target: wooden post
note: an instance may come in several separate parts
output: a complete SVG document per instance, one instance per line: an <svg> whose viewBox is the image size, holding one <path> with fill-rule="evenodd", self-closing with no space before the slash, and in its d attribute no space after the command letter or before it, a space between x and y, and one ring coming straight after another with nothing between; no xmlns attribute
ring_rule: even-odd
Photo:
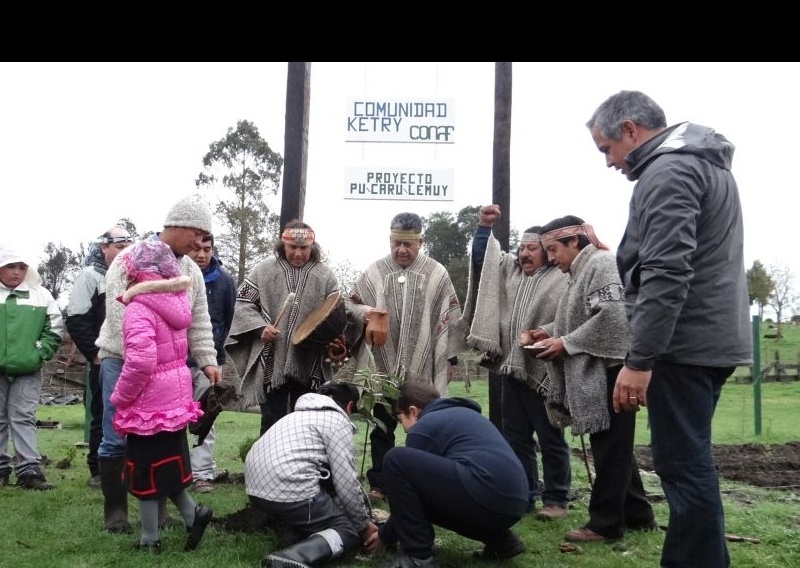
<svg viewBox="0 0 800 568"><path fill-rule="evenodd" d="M310 62L288 62L285 124L284 161L281 211L280 216L280 228L293 219L303 219L306 187L309 112L310 108Z"/></svg>
<svg viewBox="0 0 800 568"><path fill-rule="evenodd" d="M510 218L510 158L512 79L512 62L496 62L495 67L494 135L493 144L493 170L492 203L499 204L502 215L492 227L492 232L503 250L507 252L509 248ZM490 372L488 377L489 385L489 419L500 430L502 425L502 411L501 407L502 389L502 376Z"/></svg>

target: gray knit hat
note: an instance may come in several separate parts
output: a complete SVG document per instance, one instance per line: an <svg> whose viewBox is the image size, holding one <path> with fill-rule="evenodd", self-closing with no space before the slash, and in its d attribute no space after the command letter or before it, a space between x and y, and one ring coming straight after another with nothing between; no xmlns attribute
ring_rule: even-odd
<svg viewBox="0 0 800 568"><path fill-rule="evenodd" d="M207 233L212 233L212 215L210 210L197 193L184 198L179 201L170 209L164 222L164 227L185 227L198 229Z"/></svg>

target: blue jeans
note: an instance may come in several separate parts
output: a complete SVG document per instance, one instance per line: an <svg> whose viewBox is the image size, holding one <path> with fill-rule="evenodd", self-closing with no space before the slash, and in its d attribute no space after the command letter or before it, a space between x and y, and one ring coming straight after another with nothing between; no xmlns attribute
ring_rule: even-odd
<svg viewBox="0 0 800 568"><path fill-rule="evenodd" d="M103 410L102 427L102 438L98 450L98 458L123 458L125 454L125 438L121 436L114 430L113 423L115 408L109 401L121 373L123 365L123 359L108 357L101 360L100 377L102 389Z"/></svg>
<svg viewBox="0 0 800 568"><path fill-rule="evenodd" d="M687 567L724 568L731 564L724 536L724 515L720 493L718 475L711 452L711 423L722 387L735 368L731 367L720 368L678 364L658 361L654 366L647 394L648 417L651 431L651 447L655 471L659 477L669 506L669 522L662 550L661 567Z"/></svg>
<svg viewBox="0 0 800 568"><path fill-rule="evenodd" d="M502 433L522 463L528 476L529 488L529 502L532 507L540 497L544 505L556 505L564 508L568 506L571 475L570 449L565 439L563 430L551 424L546 411L544 398L525 383L506 375L502 375ZM542 457L543 479L543 489L539 481L537 453L537 440Z"/></svg>

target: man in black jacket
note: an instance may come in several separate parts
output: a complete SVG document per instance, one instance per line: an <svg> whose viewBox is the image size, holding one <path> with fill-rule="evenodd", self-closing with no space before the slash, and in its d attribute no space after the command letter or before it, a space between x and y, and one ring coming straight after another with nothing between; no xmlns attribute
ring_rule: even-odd
<svg viewBox="0 0 800 568"><path fill-rule="evenodd" d="M87 483L91 488L100 489L100 477L97 459L97 452L102 436L102 421L103 403L99 376L100 368L99 349L95 343L105 317L105 278L106 270L118 253L133 242L131 235L123 227L115 226L107 231L93 243L85 260L85 267L77 276L71 290L66 312L66 328L74 344L86 359L88 371L85 393L85 404L88 405L90 418L87 463L90 473L90 477Z"/></svg>
<svg viewBox="0 0 800 568"><path fill-rule="evenodd" d="M201 248L187 253L199 266L203 274L206 289L208 306L217 358L217 363L221 370L226 360L224 344L231 327L237 292L237 287L231 275L225 270L213 251L214 241L213 235L209 234L203 238ZM191 458L193 474L193 489L199 493L212 492L216 465L213 456L213 450L215 439L215 430L213 426L201 442L196 439L191 450ZM209 381L190 353L187 362L193 374L194 397L197 401L210 386Z"/></svg>
<svg viewBox="0 0 800 568"><path fill-rule="evenodd" d="M668 127L663 109L640 91L620 91L601 104L586 124L608 167L614 167L636 183L630 203L628 225L617 251L617 264L624 287L631 336L627 354L614 386L613 401L615 412L634 411L647 405L654 465L669 504L669 520L660 563L662 567L703 566L709 568L723 568L731 564L724 536L724 519L718 477L711 453L711 422L722 387L737 366L749 366L752 361L750 307L743 254L743 216L737 185L731 170L734 147L724 136L705 126L684 122Z"/></svg>

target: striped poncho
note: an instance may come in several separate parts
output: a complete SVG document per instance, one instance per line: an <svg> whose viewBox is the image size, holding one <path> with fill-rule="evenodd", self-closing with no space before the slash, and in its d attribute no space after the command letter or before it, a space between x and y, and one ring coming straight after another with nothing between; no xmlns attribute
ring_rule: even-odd
<svg viewBox="0 0 800 568"><path fill-rule="evenodd" d="M282 386L290 379L313 388L333 378L333 370L329 362L325 361L325 345L306 342L296 346L291 343L292 334L297 326L332 293L339 289L338 281L332 270L324 264L312 261L297 269L279 256L262 261L251 270L239 288L232 325L224 347L232 361L241 380L240 387L244 406L248 406L265 400L265 393ZM277 325L279 334L272 343L265 345L261 340L261 333L265 326L276 319L286 298L291 291L297 295L295 301Z"/></svg>
<svg viewBox="0 0 800 568"><path fill-rule="evenodd" d="M430 257L419 254L413 263L405 269L396 264L390 254L370 265L355 283L346 301L349 316L355 321L354 329L362 333L369 308L385 309L389 314L389 331L385 345L371 347L377 371L400 381L407 380L431 383L444 396L447 392L449 359L457 356L462 344L453 328L461 313L459 302L448 273L442 265ZM369 349L363 342L360 349Z"/></svg>
<svg viewBox="0 0 800 568"><path fill-rule="evenodd" d="M558 300L567 285L567 276L556 267L544 266L528 277L522 270L515 255L503 252L497 240L490 234L488 240L481 273L476 275L471 260L467 294L462 317L458 323L459 332L466 335L466 342L469 347L484 354L479 364L498 374L511 376L543 395L548 388L547 373L544 361L527 354L519 344L518 338L521 331L538 327L553 322Z"/></svg>

